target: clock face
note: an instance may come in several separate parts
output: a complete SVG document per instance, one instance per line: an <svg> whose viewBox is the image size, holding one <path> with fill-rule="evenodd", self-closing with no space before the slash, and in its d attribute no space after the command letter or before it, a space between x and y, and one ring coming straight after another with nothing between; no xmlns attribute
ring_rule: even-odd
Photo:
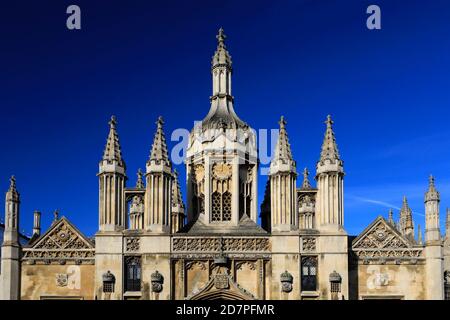
<svg viewBox="0 0 450 320"><path fill-rule="evenodd" d="M231 165L224 163L218 163L213 166L213 173L214 177L220 180L222 180L226 179L230 177L232 173L232 170Z"/></svg>

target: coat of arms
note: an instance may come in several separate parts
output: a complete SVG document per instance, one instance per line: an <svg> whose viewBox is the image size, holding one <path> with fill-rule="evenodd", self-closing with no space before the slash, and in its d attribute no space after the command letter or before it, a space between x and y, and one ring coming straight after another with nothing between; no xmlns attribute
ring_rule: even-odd
<svg viewBox="0 0 450 320"><path fill-rule="evenodd" d="M57 274L56 277L56 285L59 287L66 287L68 284L68 275L66 274Z"/></svg>

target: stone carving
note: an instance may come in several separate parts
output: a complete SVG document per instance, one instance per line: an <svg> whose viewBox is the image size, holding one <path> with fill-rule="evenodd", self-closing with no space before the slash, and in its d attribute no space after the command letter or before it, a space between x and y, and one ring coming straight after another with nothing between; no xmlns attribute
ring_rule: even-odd
<svg viewBox="0 0 450 320"><path fill-rule="evenodd" d="M422 258L424 249L415 247L405 238L390 226L383 218L379 217L367 230L354 241L352 248L359 259L363 260L366 264L373 263L384 264L388 262L388 259L393 260L397 264L402 260L408 259L409 263L418 262L417 258Z"/></svg>
<svg viewBox="0 0 450 320"><path fill-rule="evenodd" d="M66 287L68 284L68 275L66 274L56 274L56 285L59 287Z"/></svg>
<svg viewBox="0 0 450 320"><path fill-rule="evenodd" d="M225 180L231 177L232 173L232 168L230 164L224 163L215 163L212 168L213 177L219 180Z"/></svg>
<svg viewBox="0 0 450 320"><path fill-rule="evenodd" d="M292 291L293 287L293 276L287 271L286 271L280 275L281 287L282 291L286 293L290 293Z"/></svg>
<svg viewBox="0 0 450 320"><path fill-rule="evenodd" d="M216 289L228 289L229 287L229 279L228 275L224 274L216 274L214 278L214 285Z"/></svg>
<svg viewBox="0 0 450 320"><path fill-rule="evenodd" d="M258 252L265 252L270 251L270 243L268 238L196 238L184 238L178 237L173 239L172 246L173 251L202 252L218 252L222 250L225 252L239 252L243 251Z"/></svg>
<svg viewBox="0 0 450 320"><path fill-rule="evenodd" d="M139 251L140 247L140 238L136 237L129 237L125 239L125 241L126 245L125 248L127 252L134 252Z"/></svg>
<svg viewBox="0 0 450 320"><path fill-rule="evenodd" d="M406 239L402 239L402 237L393 230L383 219L379 219L366 233L361 237L356 242L353 246L354 249L375 249L390 248L394 249L403 248L408 248L409 245Z"/></svg>
<svg viewBox="0 0 450 320"><path fill-rule="evenodd" d="M247 265L250 270L256 270L256 263L251 261L238 261L235 266L236 270L242 270L242 267L245 265Z"/></svg>
<svg viewBox="0 0 450 320"><path fill-rule="evenodd" d="M389 275L385 273L377 273L376 275L375 273L374 284L377 286L387 286L389 283Z"/></svg>
<svg viewBox="0 0 450 320"><path fill-rule="evenodd" d="M151 280L152 288L152 292L159 293L163 290L163 287L164 279L163 275L158 272L158 270L155 271L155 272L151 274Z"/></svg>
<svg viewBox="0 0 450 320"><path fill-rule="evenodd" d="M47 264L54 262L63 265L69 260L76 262L81 261L90 263L94 263L95 249L92 243L83 237L65 218L60 218L54 225L51 230L30 248L23 248L23 260L33 260L36 262L41 262Z"/></svg>
<svg viewBox="0 0 450 320"><path fill-rule="evenodd" d="M190 270L191 269L195 266L198 265L200 270L207 270L206 263L202 261L188 261L190 262L186 262L186 270Z"/></svg>
<svg viewBox="0 0 450 320"><path fill-rule="evenodd" d="M203 181L205 174L205 170L203 164L198 164L194 166L194 174L196 182L199 183L202 181Z"/></svg>
<svg viewBox="0 0 450 320"><path fill-rule="evenodd" d="M103 282L115 282L115 276L108 270L107 272L102 275L102 278Z"/></svg>
<svg viewBox="0 0 450 320"><path fill-rule="evenodd" d="M404 250L360 250L356 251L357 256L362 259L366 258L368 259L372 258L373 259L377 259L381 260L387 258L418 258L422 256L422 249L406 249Z"/></svg>
<svg viewBox="0 0 450 320"><path fill-rule="evenodd" d="M446 285L450 285L450 270L446 270L445 272L444 270L444 280Z"/></svg>
<svg viewBox="0 0 450 320"><path fill-rule="evenodd" d="M316 249L316 239L312 237L303 237L302 240L302 248L304 252L314 252Z"/></svg>

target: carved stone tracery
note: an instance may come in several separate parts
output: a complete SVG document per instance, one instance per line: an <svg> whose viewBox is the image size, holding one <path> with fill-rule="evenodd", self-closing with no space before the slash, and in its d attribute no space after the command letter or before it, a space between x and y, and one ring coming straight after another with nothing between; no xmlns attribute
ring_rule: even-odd
<svg viewBox="0 0 450 320"><path fill-rule="evenodd" d="M270 251L270 243L268 238L220 238L216 237L204 238L177 237L173 239L172 246L172 250L178 252L219 252L222 250L225 252L266 252Z"/></svg>

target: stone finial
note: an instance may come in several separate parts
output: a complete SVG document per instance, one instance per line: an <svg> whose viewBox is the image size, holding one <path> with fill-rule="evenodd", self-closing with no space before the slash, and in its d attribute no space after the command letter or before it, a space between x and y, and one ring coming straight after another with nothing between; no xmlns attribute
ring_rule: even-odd
<svg viewBox="0 0 450 320"><path fill-rule="evenodd" d="M167 146L164 132L163 127L164 122L162 116L159 116L157 122L157 129L154 138L151 151L150 156L149 162L159 164L163 163L171 168L171 164L169 160Z"/></svg>
<svg viewBox="0 0 450 320"><path fill-rule="evenodd" d="M334 123L329 114L326 121L325 122L326 126L326 130L322 147L320 158L320 162L322 162L326 160L330 160L333 162L337 160L340 160L340 157L337 146L335 136L333 129L333 125Z"/></svg>
<svg viewBox="0 0 450 320"><path fill-rule="evenodd" d="M103 156L103 160L110 161L118 161L119 165L124 166L119 139L116 129L117 123L116 117L113 114L109 123L110 128L108 137Z"/></svg>
<svg viewBox="0 0 450 320"><path fill-rule="evenodd" d="M59 220L59 211L60 210L56 209L53 214L54 216L54 218L53 223Z"/></svg>
<svg viewBox="0 0 450 320"><path fill-rule="evenodd" d="M143 177L143 173L139 167L137 174L137 177L136 188L140 189L144 189L145 187Z"/></svg>
<svg viewBox="0 0 450 320"><path fill-rule="evenodd" d="M418 241L417 239L418 244L422 245L423 242L422 237L421 227L419 223L418 225L417 231L418 233L417 237Z"/></svg>
<svg viewBox="0 0 450 320"><path fill-rule="evenodd" d="M214 68L218 66L225 66L229 68L231 68L232 60L231 62L231 57L225 46L225 40L227 37L224 32L223 28L220 28L217 35L216 34L216 38L218 42L217 48L213 57L212 62L212 67Z"/></svg>
<svg viewBox="0 0 450 320"><path fill-rule="evenodd" d="M427 191L425 194L425 202L432 201L440 201L440 195L435 186L435 178L431 175L430 174L429 181L429 186Z"/></svg>
<svg viewBox="0 0 450 320"><path fill-rule="evenodd" d="M16 187L16 179L14 175L13 174L10 178L10 184L9 191L13 192L17 192Z"/></svg>
<svg viewBox="0 0 450 320"><path fill-rule="evenodd" d="M226 36L224 32L224 29L221 27L219 30L217 35L216 36L216 37L218 41L218 45L222 47L224 47L224 41L225 43Z"/></svg>
<svg viewBox="0 0 450 320"><path fill-rule="evenodd" d="M393 217L393 211L394 210L390 209L388 215L388 222L393 226L395 226L395 223Z"/></svg>
<svg viewBox="0 0 450 320"><path fill-rule="evenodd" d="M330 273L329 277L329 281L331 282L340 283L342 282L342 278L340 274L335 271L337 270L335 270L331 273Z"/></svg>
<svg viewBox="0 0 450 320"><path fill-rule="evenodd" d="M6 197L6 199L7 201L20 202L19 198L19 194L16 187L16 179L14 175L12 175L9 180L10 181L10 185L7 192Z"/></svg>
<svg viewBox="0 0 450 320"><path fill-rule="evenodd" d="M183 202L178 176L179 175L176 169L175 169L173 173L172 193L172 207L178 207L184 209L185 207L184 203Z"/></svg>
<svg viewBox="0 0 450 320"><path fill-rule="evenodd" d="M400 229L404 235L405 234L408 233L409 230L413 230L413 224L412 211L409 206L408 203L406 196L404 196L403 199L402 207L400 213Z"/></svg>
<svg viewBox="0 0 450 320"><path fill-rule="evenodd" d="M41 231L40 221L41 219L41 212L35 210L33 216L33 235L39 236Z"/></svg>
<svg viewBox="0 0 450 320"><path fill-rule="evenodd" d="M278 139L277 143L275 147L274 154L271 165L282 164L290 164L295 171L295 161L293 160L290 143L289 142L288 135L286 129L286 125L287 123L282 115L279 122L280 127Z"/></svg>
<svg viewBox="0 0 450 320"><path fill-rule="evenodd" d="M303 171L303 180L301 189L304 190L308 190L312 189L312 187L309 180L309 172L307 168L305 167Z"/></svg>

